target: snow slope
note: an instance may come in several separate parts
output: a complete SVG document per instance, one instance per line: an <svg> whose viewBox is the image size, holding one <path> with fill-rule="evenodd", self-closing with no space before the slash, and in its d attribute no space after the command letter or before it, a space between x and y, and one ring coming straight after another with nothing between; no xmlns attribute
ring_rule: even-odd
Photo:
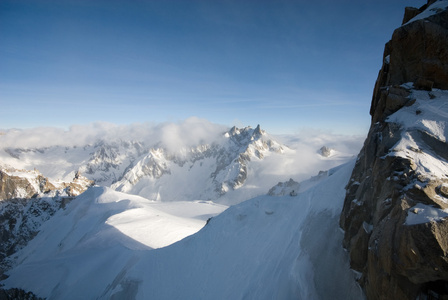
<svg viewBox="0 0 448 300"><path fill-rule="evenodd" d="M41 231L24 249L17 253L17 265L8 272L9 278L3 282L6 288L19 287L49 299L326 299L363 299L362 293L356 284L349 268L348 259L341 246L342 234L339 229L338 220L345 193L344 189L355 163L351 162L303 185L310 187L295 197L287 196L260 196L229 208L214 218L199 232L167 247L155 249L166 241L149 233L152 229L170 227L170 232L177 227L196 231L198 223L225 208L209 202L184 203L179 205L151 202L141 197L122 194L106 188L93 188L76 199L42 226ZM162 215L170 220L169 225L164 225L159 219ZM177 237L186 233L178 231Z"/></svg>

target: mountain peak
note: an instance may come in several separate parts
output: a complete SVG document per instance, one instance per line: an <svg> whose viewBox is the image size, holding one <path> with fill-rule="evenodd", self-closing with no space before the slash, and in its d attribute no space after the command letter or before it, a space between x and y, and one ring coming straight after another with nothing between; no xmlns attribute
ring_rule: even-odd
<svg viewBox="0 0 448 300"><path fill-rule="evenodd" d="M261 130L261 128L259 124L258 124L256 128L254 129L253 134L254 135L264 135L265 133L265 131L263 130Z"/></svg>

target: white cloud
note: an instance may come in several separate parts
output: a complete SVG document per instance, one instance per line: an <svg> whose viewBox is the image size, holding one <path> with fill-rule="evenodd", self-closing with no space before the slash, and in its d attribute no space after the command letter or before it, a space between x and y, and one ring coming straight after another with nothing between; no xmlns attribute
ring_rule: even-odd
<svg viewBox="0 0 448 300"><path fill-rule="evenodd" d="M54 146L82 146L95 143L99 139L110 141L125 140L135 140L142 141L149 145L154 145L160 142L164 146L171 150L175 150L185 147L196 145L202 141L210 142L216 140L227 128L226 126L215 124L203 119L192 117L177 123L163 123L159 124L143 123L139 123L127 125L119 125L102 122L98 122L85 125L71 125L68 130L51 127L41 127L21 130L17 129L6 130L3 135L0 135L0 144L2 148L38 148Z"/></svg>
<svg viewBox="0 0 448 300"><path fill-rule="evenodd" d="M361 148L366 137L363 135L350 135L336 134L331 132L327 132L310 128L306 128L299 131L298 133L290 135L280 135L279 138L282 142L294 149L299 149L305 147L309 147L315 152L323 146L331 148L343 153L357 155Z"/></svg>
<svg viewBox="0 0 448 300"><path fill-rule="evenodd" d="M219 141L222 137L222 133L228 129L226 126L215 124L203 119L194 117L177 122L155 124L147 123L141 123L126 125L119 125L108 123L94 123L86 125L73 125L67 130L57 128L43 127L21 130L12 129L6 131L4 135L0 135L0 147L5 148L9 147L16 148L43 148L57 145L70 147L93 144L100 139L108 141L127 140L134 140L143 142L148 146L160 145L174 152L186 147L196 146L202 143L210 143ZM327 169L331 166L316 153L324 145L349 156L358 154L365 137L361 136L338 135L310 129L306 129L293 135L275 136L275 138L295 151L291 153L266 158L264 164L264 173L277 177L292 176L296 179L305 179L311 174L315 174L316 170Z"/></svg>

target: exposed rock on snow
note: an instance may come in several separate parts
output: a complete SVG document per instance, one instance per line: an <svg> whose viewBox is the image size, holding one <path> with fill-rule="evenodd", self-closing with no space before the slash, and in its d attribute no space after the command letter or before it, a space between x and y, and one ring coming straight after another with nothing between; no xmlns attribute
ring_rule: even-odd
<svg viewBox="0 0 448 300"><path fill-rule="evenodd" d="M340 222L341 227L345 231L344 246L349 250L352 268L361 273L359 281L364 288L368 299L414 299L431 295L437 297L448 297L448 217L448 200L443 191L448 182L448 91L438 89L448 89L448 1L431 1L424 11L413 17L405 16L406 23L395 31L390 42L386 44L384 58L391 56L384 63L375 86L371 108L372 124L364 146L360 153L349 184ZM365 224L371 224L371 230L366 230Z"/></svg>
<svg viewBox="0 0 448 300"><path fill-rule="evenodd" d="M324 146L319 149L319 153L324 157L330 157L334 151L334 150L328 147Z"/></svg>
<svg viewBox="0 0 448 300"><path fill-rule="evenodd" d="M71 182L58 182L52 181L46 177L45 177L37 170L30 171L28 170L19 170L9 167L0 169L0 200L19 198L32 198L41 197L52 191L64 192L69 196L76 196L85 191L88 187L93 185L94 182L81 175L78 171Z"/></svg>
<svg viewBox="0 0 448 300"><path fill-rule="evenodd" d="M268 195L273 196L286 196L284 195L296 196L299 191L300 187L300 184L292 179L288 180L290 181L284 182L280 182L275 186L271 188L268 192Z"/></svg>
<svg viewBox="0 0 448 300"><path fill-rule="evenodd" d="M5 170L0 170L0 200L10 199L15 198L30 198L39 194L46 193L52 190L56 189L54 185L49 182L47 178L43 177L40 173L36 171L32 171L9 169L8 170L4 169Z"/></svg>
<svg viewBox="0 0 448 300"><path fill-rule="evenodd" d="M215 171L211 175L215 183L218 185L217 190L221 195L227 192L229 188L236 189L242 186L247 180L249 163L252 159L262 159L271 153L282 153L284 147L267 135L265 131L262 131L259 124L254 130L249 127L241 129L234 127L224 136L229 140L228 142L227 151L219 153L217 158L218 164ZM230 173L234 175L229 176Z"/></svg>
<svg viewBox="0 0 448 300"><path fill-rule="evenodd" d="M39 231L42 224L47 221L60 209L66 206L73 198L64 193L62 194L51 192L47 196L28 199L22 199L18 198L14 199L4 200L0 202L0 277L6 269L10 267L10 260L6 258L13 254L25 246Z"/></svg>
<svg viewBox="0 0 448 300"><path fill-rule="evenodd" d="M89 146L83 147L91 151L87 164L80 166L79 170L85 173L90 178L99 184L107 186L119 180L123 175L124 170L130 166L138 157L148 152L142 143L135 141L121 141L108 143L104 141L98 141L93 147Z"/></svg>

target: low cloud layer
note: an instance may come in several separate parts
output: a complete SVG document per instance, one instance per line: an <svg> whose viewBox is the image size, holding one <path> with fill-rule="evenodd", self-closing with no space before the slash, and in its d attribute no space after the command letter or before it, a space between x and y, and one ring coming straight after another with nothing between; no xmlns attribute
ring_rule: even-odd
<svg viewBox="0 0 448 300"><path fill-rule="evenodd" d="M229 129L225 126L212 123L207 120L193 117L180 122L154 124L146 123L142 124L118 125L107 123L94 123L86 125L73 125L67 130L49 127L43 127L21 130L13 129L5 131L0 136L0 148L41 148L53 146L62 146L66 147L83 146L95 143L99 140L114 141L124 140L128 141L132 140L144 142L148 146L160 145L171 151L175 151L185 147L196 146L200 144L219 141L225 131ZM316 152L324 145L346 154L356 155L362 146L365 136L351 136L334 134L308 129L293 135L273 137L295 151L295 156L281 156L282 161L273 161L272 173L276 173L280 165L283 169L300 168L301 170L291 170L287 173L302 173L314 168L322 162L316 156Z"/></svg>
<svg viewBox="0 0 448 300"><path fill-rule="evenodd" d="M362 135L345 135L313 129L304 129L293 135L289 135L279 136L282 142L294 149L299 149L303 147L309 147L312 149L317 151L320 147L325 146L347 154L358 154L362 146L366 136Z"/></svg>
<svg viewBox="0 0 448 300"><path fill-rule="evenodd" d="M297 181L301 181L317 174L320 170L324 171L341 164L356 156L359 152L366 136L339 135L311 129L307 129L292 135L277 136L279 141L294 151L286 151L283 155L266 157L263 163L263 174L285 181L289 179L290 177ZM328 158L322 157L319 153L319 149L324 146L335 150L332 157ZM272 183L266 183L267 186Z"/></svg>
<svg viewBox="0 0 448 300"><path fill-rule="evenodd" d="M203 119L193 117L177 123L171 123L149 124L151 123L124 125L117 125L109 123L94 123L86 125L73 125L67 130L59 128L47 127L41 127L21 130L15 129L6 130L0 136L0 147L5 148L38 148L54 146L62 146L66 147L79 146L83 146L89 144L93 144L99 140L113 141L124 140L132 140L141 141L148 145L154 145L159 143L171 150L196 145L202 142L212 142L228 129L226 126L215 124Z"/></svg>

